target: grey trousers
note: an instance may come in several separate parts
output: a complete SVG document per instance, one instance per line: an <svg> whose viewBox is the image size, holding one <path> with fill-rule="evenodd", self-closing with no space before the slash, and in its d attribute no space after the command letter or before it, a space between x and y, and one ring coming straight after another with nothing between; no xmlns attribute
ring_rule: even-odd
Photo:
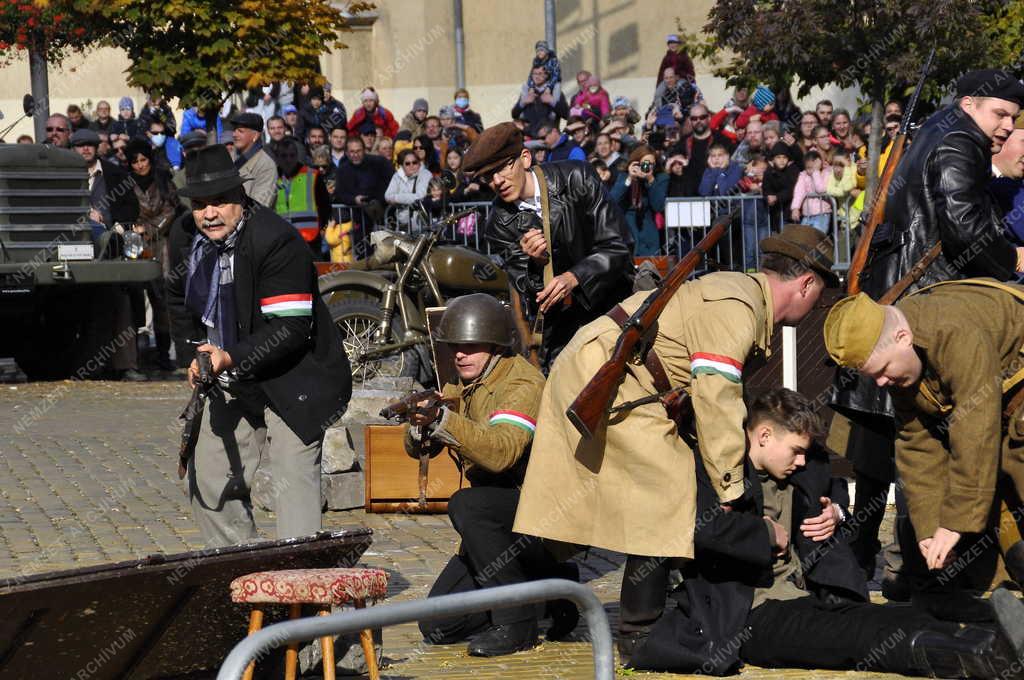
<svg viewBox="0 0 1024 680"><path fill-rule="evenodd" d="M251 386L232 388L232 394L215 387L207 400L194 456L189 464L186 479L193 517L208 547L220 547L250 542L258 538L250 496L255 470L268 464L272 480L272 503L276 516L277 539L310 535L321 529L321 497L320 492L321 440L307 446L270 407L262 393Z"/></svg>

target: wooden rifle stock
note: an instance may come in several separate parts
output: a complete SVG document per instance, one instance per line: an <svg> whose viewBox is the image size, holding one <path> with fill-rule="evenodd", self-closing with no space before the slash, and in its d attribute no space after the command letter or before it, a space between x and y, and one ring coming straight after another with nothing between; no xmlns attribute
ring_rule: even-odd
<svg viewBox="0 0 1024 680"><path fill-rule="evenodd" d="M526 313L526 309L519 292L510 281L509 288L511 315L520 343L520 353L532 365L539 369L542 367L539 355L540 347L536 342Z"/></svg>
<svg viewBox="0 0 1024 680"><path fill-rule="evenodd" d="M626 370L626 364L636 356L642 339L653 326L670 299L696 268L707 253L725 234L738 210L734 210L727 215L719 218L701 241L685 256L679 261L668 275L623 325L622 333L618 339L610 357L590 380L566 411L566 416L585 439L591 439L605 417Z"/></svg>
<svg viewBox="0 0 1024 680"><path fill-rule="evenodd" d="M889 187L905 148L906 134L899 134L894 140L871 205L870 215L863 227L862 232L848 271L848 295L855 295L860 292L860 276L866 265L871 243L878 226L884 219Z"/></svg>
<svg viewBox="0 0 1024 680"><path fill-rule="evenodd" d="M877 302L881 305L892 305L902 296L904 292L924 274L927 269L938 257L942 251L941 243L937 243L916 263L907 274L898 281L881 296Z"/></svg>

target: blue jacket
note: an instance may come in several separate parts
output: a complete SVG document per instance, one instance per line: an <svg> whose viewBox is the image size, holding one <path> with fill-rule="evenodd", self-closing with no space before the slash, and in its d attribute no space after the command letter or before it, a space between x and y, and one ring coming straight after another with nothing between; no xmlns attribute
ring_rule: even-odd
<svg viewBox="0 0 1024 680"><path fill-rule="evenodd" d="M184 112L182 122L179 138L195 130L206 130L206 119L198 112L197 107L191 107ZM219 140L222 133L222 122L219 116L217 116L217 137Z"/></svg>
<svg viewBox="0 0 1024 680"><path fill-rule="evenodd" d="M1003 177L992 179L989 186L992 194L1002 214L1003 227L1007 237L1017 245L1024 245L1024 181Z"/></svg>
<svg viewBox="0 0 1024 680"><path fill-rule="evenodd" d="M730 162L725 169L707 168L704 172L699 187L699 195L704 196L724 196L732 194L743 175L743 167L737 163Z"/></svg>
<svg viewBox="0 0 1024 680"><path fill-rule="evenodd" d="M545 157L544 163L566 160L571 160L586 161L586 153L572 140L566 134L562 134L559 140L553 148L549 150Z"/></svg>

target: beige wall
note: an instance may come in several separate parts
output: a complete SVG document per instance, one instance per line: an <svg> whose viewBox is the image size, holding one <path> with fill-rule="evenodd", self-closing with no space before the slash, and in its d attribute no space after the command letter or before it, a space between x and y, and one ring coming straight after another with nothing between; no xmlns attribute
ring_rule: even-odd
<svg viewBox="0 0 1024 680"><path fill-rule="evenodd" d="M342 36L349 48L322 57L323 71L350 112L358 105L358 92L370 83L381 93L381 103L401 119L416 97L427 97L432 112L451 102L456 83L453 6L452 0L379 0L376 21ZM691 32L704 24L712 0L557 0L557 51L562 63L564 87L568 94L575 90L574 73L582 67L598 73L612 96L627 95L640 110L646 108L653 93L656 68L664 52L664 35L676 31L676 19ZM508 119L519 89L528 74L535 41L544 37L543 0L463 0L466 80L474 108L482 114L486 125ZM118 98L130 93L141 108L142 93L125 86L126 57L116 50L102 49L72 58L50 76L52 110L63 111L69 103L85 104L107 98L115 109ZM0 108L10 123L20 112L20 98L28 89L28 64L19 62L0 71ZM697 63L698 83L711 105L720 106L728 96L722 81L707 74L712 65ZM824 94L840 106L855 107L857 93L829 88ZM32 131L27 121L7 138ZM805 103L812 103L823 94L815 90Z"/></svg>

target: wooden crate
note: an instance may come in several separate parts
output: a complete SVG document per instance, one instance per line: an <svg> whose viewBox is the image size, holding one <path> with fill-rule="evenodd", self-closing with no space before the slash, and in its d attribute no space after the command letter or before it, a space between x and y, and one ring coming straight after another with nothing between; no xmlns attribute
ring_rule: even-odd
<svg viewBox="0 0 1024 680"><path fill-rule="evenodd" d="M427 507L421 510L418 503L419 489L418 475L419 461L409 456L404 449L404 425L367 425L365 431L366 464L365 475L365 507L367 512L379 513L398 512L421 513L443 513L447 511L447 502L451 495L460 488L460 484L468 486L445 448L430 461L427 489Z"/></svg>

